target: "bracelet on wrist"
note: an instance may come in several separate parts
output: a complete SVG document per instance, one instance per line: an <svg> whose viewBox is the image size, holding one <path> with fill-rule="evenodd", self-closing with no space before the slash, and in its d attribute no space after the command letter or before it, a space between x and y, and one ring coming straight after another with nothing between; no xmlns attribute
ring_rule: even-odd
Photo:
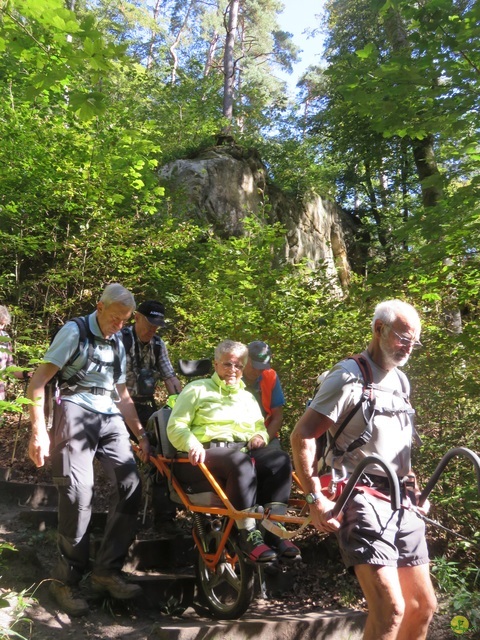
<svg viewBox="0 0 480 640"><path fill-rule="evenodd" d="M137 438L139 442L144 439L149 437L146 431L145 430L142 434L137 437Z"/></svg>

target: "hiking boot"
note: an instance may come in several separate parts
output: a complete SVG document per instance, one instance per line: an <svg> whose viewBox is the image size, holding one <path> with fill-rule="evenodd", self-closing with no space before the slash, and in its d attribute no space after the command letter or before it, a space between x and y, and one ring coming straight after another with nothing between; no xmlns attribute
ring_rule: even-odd
<svg viewBox="0 0 480 640"><path fill-rule="evenodd" d="M50 594L64 612L73 617L77 617L87 614L89 610L88 602L80 596L77 588L62 583L56 580L50 582L49 589Z"/></svg>
<svg viewBox="0 0 480 640"><path fill-rule="evenodd" d="M241 550L251 561L260 563L273 561L276 557L276 553L264 543L262 536L259 530L255 529L250 530L246 529L239 530L239 546Z"/></svg>
<svg viewBox="0 0 480 640"><path fill-rule="evenodd" d="M126 581L119 572L112 572L112 573L104 575L92 573L91 582L93 591L97 593L108 593L113 598L119 600L128 600L139 596L143 593L140 586Z"/></svg>
<svg viewBox="0 0 480 640"><path fill-rule="evenodd" d="M265 531L264 537L269 546L275 550L278 558L291 559L300 557L301 553L299 548L294 543L289 540L276 535L270 531ZM283 530L286 530L282 524L275 522L276 526Z"/></svg>

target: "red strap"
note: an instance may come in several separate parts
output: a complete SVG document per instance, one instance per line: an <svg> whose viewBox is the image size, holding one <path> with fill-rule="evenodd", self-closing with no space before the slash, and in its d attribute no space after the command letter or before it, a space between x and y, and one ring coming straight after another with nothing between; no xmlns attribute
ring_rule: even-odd
<svg viewBox="0 0 480 640"><path fill-rule="evenodd" d="M335 501L341 494L346 484L346 481L341 481L336 484L335 493L330 492L331 486L332 474L324 474L319 477L322 493L329 499ZM358 492L365 493L386 501L390 502L390 496L372 487L364 485L360 485L356 484L355 488ZM402 502L402 506L408 508L412 505L410 500L407 495Z"/></svg>
<svg viewBox="0 0 480 640"><path fill-rule="evenodd" d="M269 547L265 544L261 544L253 549L248 555L249 558L253 561L257 561L262 554L267 551L271 551L271 548Z"/></svg>

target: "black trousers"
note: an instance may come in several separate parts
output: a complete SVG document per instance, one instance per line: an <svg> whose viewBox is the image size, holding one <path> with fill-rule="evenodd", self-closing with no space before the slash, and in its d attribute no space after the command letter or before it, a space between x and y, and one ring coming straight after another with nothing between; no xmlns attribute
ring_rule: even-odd
<svg viewBox="0 0 480 640"><path fill-rule="evenodd" d="M287 453L279 449L274 449L267 447L259 448L246 453L239 450L219 447L207 449L205 463L217 481L222 487L235 508L239 510L248 509L256 504L261 505L273 502L287 503L290 495L292 476L292 467L290 458ZM212 491L211 486L200 469L187 463L174 463L174 474L189 493Z"/></svg>

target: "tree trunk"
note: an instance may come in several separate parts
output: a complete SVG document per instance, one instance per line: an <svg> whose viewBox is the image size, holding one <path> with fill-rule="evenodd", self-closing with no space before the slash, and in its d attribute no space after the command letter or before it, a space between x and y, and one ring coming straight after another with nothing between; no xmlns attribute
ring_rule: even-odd
<svg viewBox="0 0 480 640"><path fill-rule="evenodd" d="M432 135L428 135L421 140L410 140L422 192L422 200L425 207L435 206L442 196L441 181L441 177L435 160L434 145L434 139ZM410 52L411 48L409 38L399 11L391 7L386 13L384 22L385 30L393 51L401 51ZM425 186L424 182L425 178L437 178L434 185L431 180Z"/></svg>
<svg viewBox="0 0 480 640"><path fill-rule="evenodd" d="M226 127L225 133L230 133L231 127L231 123L233 119L233 101L235 78L235 65L234 54L235 34L237 29L240 0L231 0L228 11L227 35L226 36L224 58L224 86L223 109L223 116L229 121L230 125Z"/></svg>
<svg viewBox="0 0 480 640"><path fill-rule="evenodd" d="M146 69L150 69L153 63L154 55L155 36L155 32L152 28L152 34L149 46L149 50L146 65ZM156 3L153 9L153 19L156 23L159 11L160 0L156 0Z"/></svg>
<svg viewBox="0 0 480 640"><path fill-rule="evenodd" d="M435 160L434 143L433 135L429 134L424 139L411 141L415 163L421 186L422 192L422 199L424 207L431 207L436 205L442 197L441 177ZM433 184L430 179L425 186L424 182L427 178L433 179Z"/></svg>
<svg viewBox="0 0 480 640"><path fill-rule="evenodd" d="M176 53L176 49L181 39L181 37L187 25L190 13L194 4L195 4L195 0L192 0L189 5L184 19L179 29L174 41L170 47L170 52L173 62L171 74L171 83L174 84L176 80L176 73L178 65L178 57Z"/></svg>
<svg viewBox="0 0 480 640"><path fill-rule="evenodd" d="M215 30L212 37L210 41L208 50L207 57L204 69L204 77L208 76L213 66L215 57L215 53L217 45L219 38L219 33Z"/></svg>
<svg viewBox="0 0 480 640"><path fill-rule="evenodd" d="M389 243L389 238L385 232L385 228L384 216L380 213L377 202L375 191L372 180L370 163L366 160L365 165L365 183L368 197L371 205L370 212L376 223L376 227L379 241L383 249L386 262L387 265L391 264L392 258Z"/></svg>

